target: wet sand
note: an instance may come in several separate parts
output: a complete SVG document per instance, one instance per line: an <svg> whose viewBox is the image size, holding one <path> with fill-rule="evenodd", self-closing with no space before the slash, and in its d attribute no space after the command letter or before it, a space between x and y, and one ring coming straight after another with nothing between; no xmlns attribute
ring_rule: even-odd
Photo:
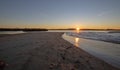
<svg viewBox="0 0 120 70"><path fill-rule="evenodd" d="M65 40L60 36L64 33L50 32L41 32L37 33L33 32L35 33L29 33L21 34L1 36L0 39L0 58L1 60L5 60L8 64L8 66L4 69L7 70L120 70L120 69L115 68L112 66L97 58L84 51L77 47L76 47Z"/></svg>

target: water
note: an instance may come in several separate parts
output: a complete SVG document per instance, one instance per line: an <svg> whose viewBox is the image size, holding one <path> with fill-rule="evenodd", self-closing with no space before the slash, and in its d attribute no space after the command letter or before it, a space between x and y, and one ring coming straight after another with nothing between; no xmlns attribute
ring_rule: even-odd
<svg viewBox="0 0 120 70"><path fill-rule="evenodd" d="M0 34L17 34L24 33L26 32L20 31L0 31Z"/></svg>
<svg viewBox="0 0 120 70"><path fill-rule="evenodd" d="M49 30L46 32L76 32L76 30ZM106 31L99 31L91 30L87 30L81 31L80 29L80 32L108 32Z"/></svg>
<svg viewBox="0 0 120 70"><path fill-rule="evenodd" d="M116 67L120 68L120 44L109 43L107 42L92 40L80 38L69 36L65 34L62 36L65 40L66 40L75 45L75 46L80 48L93 55L94 56L99 58L112 65Z"/></svg>
<svg viewBox="0 0 120 70"><path fill-rule="evenodd" d="M17 34L24 33L26 32L20 31L0 31L0 34ZM44 31L47 32L75 32L75 30L47 30L49 31ZM33 31L36 32L44 32L42 31Z"/></svg>
<svg viewBox="0 0 120 70"><path fill-rule="evenodd" d="M0 31L0 34L15 34L24 33L26 32L20 31ZM46 32L77 32L74 30L49 30ZM86 31L89 32L96 32L94 31ZM43 31L39 31L37 32L41 32ZM86 32L85 30L84 32ZM99 30L99 32L100 32L100 31Z"/></svg>
<svg viewBox="0 0 120 70"><path fill-rule="evenodd" d="M48 30L48 32L75 32L75 30Z"/></svg>

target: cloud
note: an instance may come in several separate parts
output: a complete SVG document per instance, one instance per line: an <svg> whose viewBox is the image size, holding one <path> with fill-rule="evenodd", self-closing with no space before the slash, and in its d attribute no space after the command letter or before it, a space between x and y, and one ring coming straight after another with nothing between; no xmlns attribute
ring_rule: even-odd
<svg viewBox="0 0 120 70"><path fill-rule="evenodd" d="M111 13L111 11L104 11L100 13L96 16L100 16L99 17L105 16Z"/></svg>

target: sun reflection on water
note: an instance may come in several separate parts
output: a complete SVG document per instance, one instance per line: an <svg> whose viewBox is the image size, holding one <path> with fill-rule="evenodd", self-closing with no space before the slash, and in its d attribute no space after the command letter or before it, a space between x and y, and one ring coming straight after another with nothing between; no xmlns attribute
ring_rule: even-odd
<svg viewBox="0 0 120 70"><path fill-rule="evenodd" d="M79 46L78 41L79 43L79 38L75 38L75 46L79 47L77 46Z"/></svg>

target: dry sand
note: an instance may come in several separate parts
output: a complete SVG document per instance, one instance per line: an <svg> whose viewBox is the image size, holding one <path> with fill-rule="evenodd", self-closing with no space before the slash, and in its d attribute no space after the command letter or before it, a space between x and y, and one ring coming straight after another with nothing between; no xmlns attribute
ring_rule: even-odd
<svg viewBox="0 0 120 70"><path fill-rule="evenodd" d="M76 47L63 39L62 39L61 35L64 33L50 32L43 32L35 33L35 32L33 33L18 34L14 35L2 36L0 38L0 59L5 60L9 65L4 69L7 70L120 70L120 69L115 68L112 66L97 58L84 51L77 47Z"/></svg>

